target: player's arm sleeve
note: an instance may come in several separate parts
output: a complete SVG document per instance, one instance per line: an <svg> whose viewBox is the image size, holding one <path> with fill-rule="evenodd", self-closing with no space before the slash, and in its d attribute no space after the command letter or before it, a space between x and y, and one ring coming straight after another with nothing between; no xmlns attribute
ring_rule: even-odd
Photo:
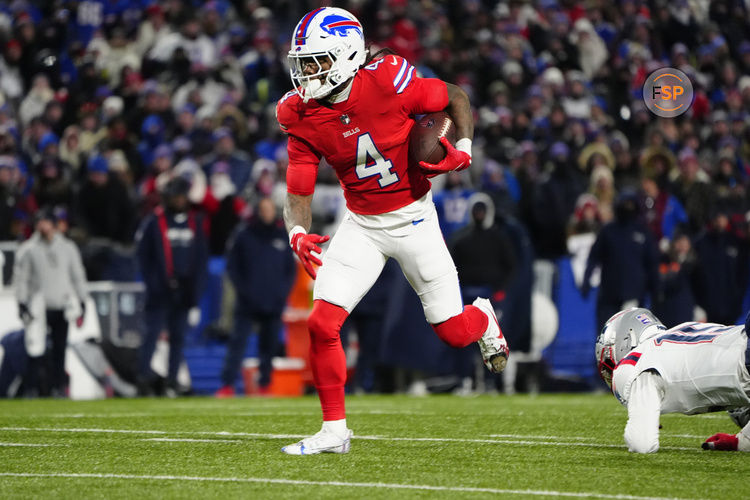
<svg viewBox="0 0 750 500"><path fill-rule="evenodd" d="M27 252L22 250L17 252L13 274L13 286L14 284L16 298L19 303L25 303L28 305L31 297L30 286L31 270L30 259Z"/></svg>
<svg viewBox="0 0 750 500"><path fill-rule="evenodd" d="M637 376L630 389L628 404L628 420L625 428L624 437L629 451L637 453L653 453L659 450L659 420L664 391L664 381L658 373L651 371L646 371Z"/></svg>
<svg viewBox="0 0 750 500"><path fill-rule="evenodd" d="M320 155L315 152L306 142L290 134L288 142L288 150L289 162L286 175L287 187L287 192L294 195L307 196L313 194L320 160Z"/></svg>

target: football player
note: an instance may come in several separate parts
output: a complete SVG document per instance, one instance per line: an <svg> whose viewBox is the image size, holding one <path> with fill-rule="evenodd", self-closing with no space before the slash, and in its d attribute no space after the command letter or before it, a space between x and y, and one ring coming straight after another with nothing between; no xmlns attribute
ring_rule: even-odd
<svg viewBox="0 0 750 500"><path fill-rule="evenodd" d="M473 124L468 97L460 88L437 79L420 78L411 63L396 55L368 59L361 23L350 13L340 8L324 7L307 13L295 28L288 57L294 88L277 103L277 118L282 130L288 134L287 196L284 209L284 217L293 250L315 281L313 307L308 323L311 340L311 366L323 413L323 426L319 433L282 449L288 454L347 453L352 433L346 426L344 398L346 375L345 356L338 333L344 321L378 277L388 257L396 259L421 300L427 320L441 339L455 348L478 342L486 366L495 373L504 369L509 350L489 300L480 297L471 305L463 307L456 270L440 231L427 176L466 168L470 165ZM330 236L310 234L312 198L321 157L333 167L344 190L347 212L321 262L319 245L328 241ZM458 139L455 146L443 140L448 155L438 164L413 164L408 161L408 139L415 115L446 110L456 125Z"/></svg>
<svg viewBox="0 0 750 500"><path fill-rule="evenodd" d="M599 372L617 398L629 411L624 437L630 451L640 453L653 453L659 450L659 418L662 413L698 414L728 409L734 421L745 426L735 435L719 433L709 437L702 445L704 449L750 451L750 429L745 411L734 411L750 405L750 347L745 325L727 326L718 324L689 322L667 329L647 308L631 308L617 313L607 321L596 343L596 353Z"/></svg>

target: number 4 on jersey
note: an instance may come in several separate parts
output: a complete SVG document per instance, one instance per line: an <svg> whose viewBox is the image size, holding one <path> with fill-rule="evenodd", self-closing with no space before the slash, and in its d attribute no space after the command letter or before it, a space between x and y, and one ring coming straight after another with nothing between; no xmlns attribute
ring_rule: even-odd
<svg viewBox="0 0 750 500"><path fill-rule="evenodd" d="M376 175L380 175L378 181L381 188L392 184L399 181L398 175L390 170L393 166L391 160L384 158L374 143L369 133L366 133L359 136L357 142L357 162L355 171L358 178L362 179Z"/></svg>

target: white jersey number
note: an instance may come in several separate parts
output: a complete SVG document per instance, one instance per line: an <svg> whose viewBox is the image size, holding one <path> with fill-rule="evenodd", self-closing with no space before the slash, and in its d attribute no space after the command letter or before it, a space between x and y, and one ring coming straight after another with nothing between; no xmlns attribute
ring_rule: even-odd
<svg viewBox="0 0 750 500"><path fill-rule="evenodd" d="M357 146L357 162L355 172L359 179L363 179L372 176L377 175L381 176L378 180L380 187L385 187L399 181L398 175L390 170L393 166L391 160L384 158L374 143L369 133L365 133L358 137Z"/></svg>

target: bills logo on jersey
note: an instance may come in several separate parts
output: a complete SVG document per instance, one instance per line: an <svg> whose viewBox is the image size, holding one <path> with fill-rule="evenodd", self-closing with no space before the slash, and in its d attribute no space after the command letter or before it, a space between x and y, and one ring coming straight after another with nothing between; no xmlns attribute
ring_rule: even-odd
<svg viewBox="0 0 750 500"><path fill-rule="evenodd" d="M324 18L320 25L321 29L330 35L344 37L348 36L348 31L353 30L361 37L363 36L361 25L356 21L340 15L329 15Z"/></svg>

